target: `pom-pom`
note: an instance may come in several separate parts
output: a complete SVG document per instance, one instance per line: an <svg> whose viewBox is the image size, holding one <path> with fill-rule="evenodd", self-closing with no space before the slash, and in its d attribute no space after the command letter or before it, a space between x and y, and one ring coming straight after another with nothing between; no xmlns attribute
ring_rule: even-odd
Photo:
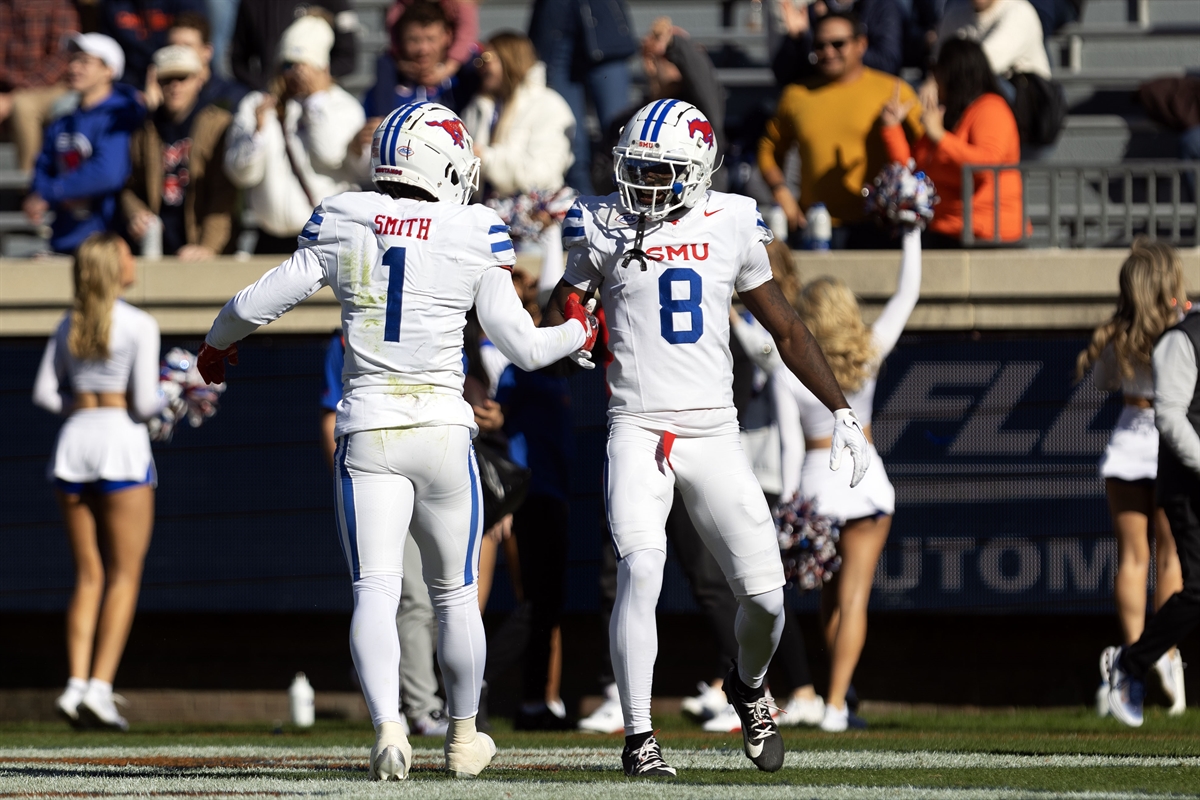
<svg viewBox="0 0 1200 800"><path fill-rule="evenodd" d="M786 580L804 591L821 588L841 566L841 560L836 547L839 537L839 527L835 519L817 513L814 502L798 495L790 501L783 502L776 506L773 513Z"/></svg>
<svg viewBox="0 0 1200 800"><path fill-rule="evenodd" d="M168 401L158 416L148 421L152 441L170 442L179 421L186 418L191 428L199 427L204 421L217 413L220 397L226 387L224 383L211 385L207 384L198 371L195 355L181 348L172 348L162 360L160 370L160 391Z"/></svg>
<svg viewBox="0 0 1200 800"><path fill-rule="evenodd" d="M509 226L511 239L525 242L538 240L547 225L560 223L573 204L578 195L576 191L567 186L555 191L536 190L508 197L499 197L486 200L486 205L496 211L504 223Z"/></svg>
<svg viewBox="0 0 1200 800"><path fill-rule="evenodd" d="M910 159L907 165L894 161L884 168L869 186L865 186L862 191L866 201L867 215L899 226L914 226L923 230L934 215L933 206L939 202L933 182L923 171L915 171L915 162Z"/></svg>

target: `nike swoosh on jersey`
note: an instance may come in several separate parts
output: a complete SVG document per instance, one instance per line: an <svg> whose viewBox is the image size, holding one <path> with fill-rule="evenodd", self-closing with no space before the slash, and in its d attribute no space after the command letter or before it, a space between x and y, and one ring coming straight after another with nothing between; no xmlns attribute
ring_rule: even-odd
<svg viewBox="0 0 1200 800"><path fill-rule="evenodd" d="M703 213L704 216L707 217L711 216L723 210L724 209L717 209L710 212L710 211L705 210Z"/></svg>

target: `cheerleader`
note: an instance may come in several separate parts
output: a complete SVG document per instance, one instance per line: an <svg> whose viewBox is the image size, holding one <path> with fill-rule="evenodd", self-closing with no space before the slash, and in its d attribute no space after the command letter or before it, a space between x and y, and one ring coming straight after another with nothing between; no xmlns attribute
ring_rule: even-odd
<svg viewBox="0 0 1200 800"><path fill-rule="evenodd" d="M825 638L831 658L830 681L821 728L827 731L844 731L850 725L846 697L866 637L867 609L875 569L889 531L896 497L877 452L872 452L871 466L860 484L852 490L845 474L829 470L831 424L823 404L784 368L775 372L775 399L780 428L783 498L799 493L815 502L817 513L835 518L842 524L838 550L843 564L821 593L821 612ZM821 347L847 399L871 440L870 423L878 373L882 362L893 349L917 301L921 279L920 231L912 227L905 229L898 289L872 327L865 326L856 298L842 281L825 277L809 283L800 296L797 311Z"/></svg>
<svg viewBox="0 0 1200 800"><path fill-rule="evenodd" d="M1149 529L1153 529L1156 559L1155 611L1183 587L1181 565L1165 513L1155 502L1154 485L1157 473L1159 437L1155 426L1154 385L1151 362L1152 348L1164 331L1178 323L1187 304L1181 261L1170 246L1138 239L1120 270L1120 293L1115 314L1094 331L1089 347L1078 355L1077 377L1081 379L1090 368L1094 382L1103 391L1122 391L1123 407L1098 469L1103 478L1117 541L1118 560L1114 597L1126 647L1139 640L1145 625L1150 558ZM1174 647L1154 665L1170 703L1170 715L1181 715L1186 708L1182 658ZM1097 696L1097 713L1108 715L1108 688L1102 668L1102 684Z"/></svg>
<svg viewBox="0 0 1200 800"><path fill-rule="evenodd" d="M70 676L66 691L56 700L57 711L71 722L125 730L129 725L116 709L112 686L135 612L143 564L153 525L156 474L145 420L159 413L165 403L159 388L160 333L154 318L117 298L135 280L135 262L127 244L113 233L92 234L78 249L74 267L75 303L48 342L34 386L34 404L67 418L59 433L48 469L64 518L76 570L76 585L67 611L67 642Z"/></svg>

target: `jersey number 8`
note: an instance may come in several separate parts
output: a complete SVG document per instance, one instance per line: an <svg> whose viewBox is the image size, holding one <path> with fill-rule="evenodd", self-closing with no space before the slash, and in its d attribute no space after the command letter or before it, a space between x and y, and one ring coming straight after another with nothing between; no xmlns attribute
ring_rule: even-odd
<svg viewBox="0 0 1200 800"><path fill-rule="evenodd" d="M659 278L661 336L670 344L688 344L697 342L703 333L702 282L698 273L688 268L671 268L664 271Z"/></svg>

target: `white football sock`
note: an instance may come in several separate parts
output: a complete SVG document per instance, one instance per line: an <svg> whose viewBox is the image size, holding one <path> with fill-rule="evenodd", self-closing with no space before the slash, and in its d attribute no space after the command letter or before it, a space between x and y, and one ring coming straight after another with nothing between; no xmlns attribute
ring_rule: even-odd
<svg viewBox="0 0 1200 800"><path fill-rule="evenodd" d="M658 646L656 622L656 608L662 585L666 553L658 550L640 550L626 556L617 564L617 591L610 622L610 651L623 711L626 735L652 731L650 708L654 667Z"/></svg>
<svg viewBox="0 0 1200 800"><path fill-rule="evenodd" d="M478 604L478 592L476 583L446 591L430 587L430 595L439 627L437 655L446 689L448 716L453 720L473 719L477 712L486 661L486 636Z"/></svg>
<svg viewBox="0 0 1200 800"><path fill-rule="evenodd" d="M399 708L399 667L401 655L395 620L403 578L397 575L367 576L353 583L354 609L351 623L350 642L352 656L373 723L377 731L384 722L400 723L401 718Z"/></svg>
<svg viewBox="0 0 1200 800"><path fill-rule="evenodd" d="M762 594L738 597L739 607L735 622L735 635L739 644L738 663L738 674L743 683L752 688L761 687L771 659L779 643L785 620L785 606L783 589L779 588Z"/></svg>

